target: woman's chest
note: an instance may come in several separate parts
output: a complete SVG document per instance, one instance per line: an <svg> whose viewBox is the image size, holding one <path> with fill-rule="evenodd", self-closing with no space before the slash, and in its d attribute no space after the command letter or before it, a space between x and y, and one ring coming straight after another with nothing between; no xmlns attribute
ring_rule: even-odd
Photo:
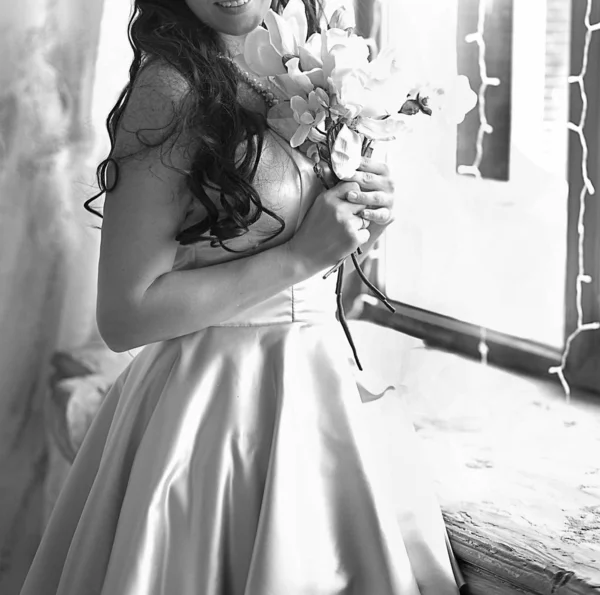
<svg viewBox="0 0 600 595"><path fill-rule="evenodd" d="M211 246L210 242L204 241L188 246L181 246L178 252L178 261L188 261L185 268L214 264L237 258L275 246L290 239L299 226L310 207L323 188L313 170L313 164L306 156L291 148L285 140L272 131L266 132L253 184L260 200L260 215L257 221L249 226L248 231L237 237L225 241L222 246ZM191 198L189 211L182 228L186 228L199 222L206 216L206 212L198 198ZM220 216L226 216L226 211L222 205L222 198L217 190L206 189L208 197L217 208Z"/></svg>

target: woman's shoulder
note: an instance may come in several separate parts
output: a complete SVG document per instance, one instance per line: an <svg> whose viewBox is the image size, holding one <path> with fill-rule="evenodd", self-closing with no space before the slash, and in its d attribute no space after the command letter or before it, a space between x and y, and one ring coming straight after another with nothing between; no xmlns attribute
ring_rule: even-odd
<svg viewBox="0 0 600 595"><path fill-rule="evenodd" d="M183 101L190 92L192 88L189 82L179 70L165 59L158 57L152 57L145 60L137 73L133 82L133 88L132 99L135 94L140 99L151 100L152 96L157 99L168 100L177 103Z"/></svg>
<svg viewBox="0 0 600 595"><path fill-rule="evenodd" d="M190 130L188 126L186 99L191 89L185 77L166 61L156 59L142 64L130 85L129 93L115 122L113 147L110 156L121 180L125 180L139 188L151 187L155 189L160 188L169 203L173 203L173 197L177 197L178 211L185 214L189 210L192 199L186 181L186 176L193 164L197 139L196 130ZM144 191L143 204L147 207L150 200L149 191Z"/></svg>
<svg viewBox="0 0 600 595"><path fill-rule="evenodd" d="M148 148L161 143L176 132L182 132L181 127L185 119L184 112L188 98L191 92L191 86L184 76L172 65L160 58L153 58L143 63L131 84L131 88L118 123L115 150L116 156L131 154L145 147Z"/></svg>

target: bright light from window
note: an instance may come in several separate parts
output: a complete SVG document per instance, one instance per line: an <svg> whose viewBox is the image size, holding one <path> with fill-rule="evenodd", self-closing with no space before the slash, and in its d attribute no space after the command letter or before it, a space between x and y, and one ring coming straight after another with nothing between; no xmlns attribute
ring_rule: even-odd
<svg viewBox="0 0 600 595"><path fill-rule="evenodd" d="M424 309L495 330L557 347L563 347L567 208L567 140L570 3L563 0L514 0L510 164L510 181L480 180L456 174L456 130L440 130L414 148L412 139L407 139L390 151L390 163L397 173L399 190L397 220L387 234L385 276L388 297ZM418 66L430 71L456 71L457 0L395 0L387 4L387 40L400 46L401 55L416 57Z"/></svg>
<svg viewBox="0 0 600 595"><path fill-rule="evenodd" d="M98 133L98 139L97 148L100 160L105 158L110 146L105 126L105 122L121 91L128 81L128 72L133 56L127 34L127 29L132 3L128 0L104 0L104 9L101 27L93 98L92 113L93 124Z"/></svg>

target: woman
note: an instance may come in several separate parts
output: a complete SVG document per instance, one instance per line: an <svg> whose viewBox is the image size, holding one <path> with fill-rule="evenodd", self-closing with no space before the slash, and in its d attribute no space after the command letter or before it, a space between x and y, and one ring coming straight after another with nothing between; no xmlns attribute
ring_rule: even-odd
<svg viewBox="0 0 600 595"><path fill-rule="evenodd" d="M52 516L21 595L334 595L455 595L459 584L438 505L410 462L410 428L391 397L382 398L391 414L374 420L393 444L388 452L377 446L364 421L374 404L362 402L344 337L335 319L334 276L324 281L322 272L361 246L365 253L392 220L393 186L386 166L367 158L354 178L325 191L313 172L311 162L265 126L267 94L241 76L230 59L240 52L245 35L262 23L270 0L136 0L130 35L135 52L129 84L107 121L113 145L110 158L99 169L101 188L106 191L100 263L97 319L104 340L116 352L146 345L111 388L84 442ZM319 18L309 1L305 9L313 30Z"/></svg>

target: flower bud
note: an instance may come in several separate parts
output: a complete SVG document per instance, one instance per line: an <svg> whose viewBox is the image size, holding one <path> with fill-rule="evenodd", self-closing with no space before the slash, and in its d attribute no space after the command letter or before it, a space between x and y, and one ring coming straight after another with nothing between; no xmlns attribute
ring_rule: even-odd
<svg viewBox="0 0 600 595"><path fill-rule="evenodd" d="M421 111L418 101L414 99L408 99L402 106L398 113L406 115L411 115L409 116L415 115Z"/></svg>
<svg viewBox="0 0 600 595"><path fill-rule="evenodd" d="M420 109L420 111L426 114L427 115L431 116L433 112L432 111L431 107L429 105L429 97L427 96L421 96L419 93L416 98L417 103L418 102Z"/></svg>
<svg viewBox="0 0 600 595"><path fill-rule="evenodd" d="M431 107L429 107L429 97L417 94L416 98L411 98L406 101L402 106L399 112L400 114L409 115L415 115L420 112L421 112L429 116L433 114Z"/></svg>
<svg viewBox="0 0 600 595"><path fill-rule="evenodd" d="M309 158L315 163L317 164L319 163L321 159L318 145L315 143L311 144L310 144L308 148L306 153Z"/></svg>

